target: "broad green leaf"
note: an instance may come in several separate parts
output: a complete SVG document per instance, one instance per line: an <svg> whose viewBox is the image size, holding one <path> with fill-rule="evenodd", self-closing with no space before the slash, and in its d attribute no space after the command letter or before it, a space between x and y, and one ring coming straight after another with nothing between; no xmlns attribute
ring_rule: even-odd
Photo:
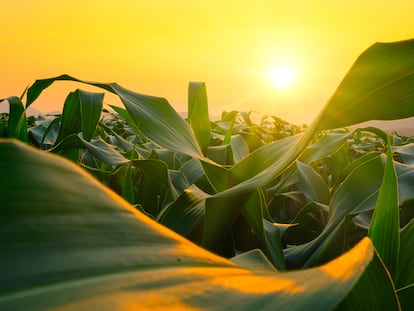
<svg viewBox="0 0 414 311"><path fill-rule="evenodd" d="M127 123L137 134L141 133L137 125L133 120L129 114L127 110L117 106L111 105L109 106L122 117Z"/></svg>
<svg viewBox="0 0 414 311"><path fill-rule="evenodd" d="M255 150L242 160L234 165L231 169L231 173L235 180L235 184L249 179L255 176L279 160L284 158L284 156L300 138L300 136L292 136L287 138L279 140L273 143L264 146Z"/></svg>
<svg viewBox="0 0 414 311"><path fill-rule="evenodd" d="M221 145L217 146L209 146L206 150L206 156L213 161L221 165L230 165L232 161L233 156L230 145Z"/></svg>
<svg viewBox="0 0 414 311"><path fill-rule="evenodd" d="M262 251L257 249L253 249L255 250L248 251L234 257L230 259L239 266L246 268L250 270L261 271L268 273L274 273L278 272L278 271L267 258Z"/></svg>
<svg viewBox="0 0 414 311"><path fill-rule="evenodd" d="M276 150L280 156L275 159L275 161L252 177L247 179L236 185L218 193L206 200L206 213L202 245L204 247L211 250L219 250L223 244L223 238L229 231L230 226L241 210L249 196L249 194L255 190L268 184L290 167L294 162L299 157L314 134L314 128L310 128L307 132L302 135L294 136L292 141L287 138L280 146L284 148ZM255 164L249 156L238 163L237 177L245 177L240 169L244 162L253 174L254 170L253 165L259 166L268 160L260 157L255 153L257 157ZM292 144L286 143L291 141ZM233 171L231 171L233 177Z"/></svg>
<svg viewBox="0 0 414 311"><path fill-rule="evenodd" d="M391 278L387 270L375 249L374 250L374 260L366 266L365 272L361 277L358 283L347 296L335 309L335 311L344 310L342 311L355 310L401 310L397 295ZM365 297L373 297L374 295L378 299L365 299ZM369 238L364 238L355 248ZM387 297L379 297L383 295L387 295ZM402 309L406 311L411 309Z"/></svg>
<svg viewBox="0 0 414 311"><path fill-rule="evenodd" d="M82 120L81 115L81 110L79 94L79 90L74 91L76 92L71 92L67 97L64 104L58 136L56 141L56 145L60 143L67 137L73 134L77 134L81 132L81 124Z"/></svg>
<svg viewBox="0 0 414 311"><path fill-rule="evenodd" d="M83 134L83 138L88 141L90 141L98 123L100 117L103 104L104 93L95 93L79 90L79 101L81 109L81 129Z"/></svg>
<svg viewBox="0 0 414 311"><path fill-rule="evenodd" d="M137 186L136 203L141 204L144 210L155 217L158 215L163 205L165 200L171 201L178 196L171 184L166 163L160 160L152 159L146 160L136 160L132 161L133 166L140 170L143 173Z"/></svg>
<svg viewBox="0 0 414 311"><path fill-rule="evenodd" d="M20 98L16 97L10 97L5 100L9 103L9 116L7 126L7 136L11 138L15 138L24 141L28 141L28 133L26 116L25 109L22 102L21 102Z"/></svg>
<svg viewBox="0 0 414 311"><path fill-rule="evenodd" d="M190 187L191 185L188 181L187 177L186 176L182 171L169 169L168 171L169 177L171 181L171 185L174 189L173 190L173 198L175 198L179 195L183 193L186 189Z"/></svg>
<svg viewBox="0 0 414 311"><path fill-rule="evenodd" d="M310 242L296 246L288 248L284 250L285 257L288 268L297 268L305 266L311 266L325 262L333 258L328 258L326 250L332 249L330 243L337 244L337 237L339 237L341 227L346 219L347 215L354 215L367 210L372 210L375 206L381 181L383 176L384 165L383 160L379 155L373 158L369 157L362 163L352 171L331 196L330 207L328 218L328 223L320 235Z"/></svg>
<svg viewBox="0 0 414 311"><path fill-rule="evenodd" d="M5 173L1 178L0 195L3 203L0 208L0 242L2 253L0 257L0 310L32 310L58 308L70 310L98 310L109 306L113 310L136 308L149 310L171 308L203 308L253 310L277 307L281 309L302 310L310 306L319 310L330 310L344 302L364 300L359 303L375 303L384 305L389 310L397 309L397 301L390 281L377 259L371 242L367 237L352 250L331 262L318 268L284 273L263 273L263 264L259 271L238 267L232 262L212 254L198 247L143 215L111 191L104 187L75 165L61 158L41 152L12 141L1 141L0 146L0 170ZM363 299L354 295L354 288L369 288L375 286L375 294L367 289ZM47 195L53 195L50 200L44 201ZM26 195L20 195L23 188ZM373 275L373 267L377 269Z"/></svg>
<svg viewBox="0 0 414 311"><path fill-rule="evenodd" d="M133 171L132 166L133 156L131 156L129 160L128 166L126 170L126 172L122 182L121 196L128 202L132 204L136 203L135 202L135 196L133 178ZM132 152L131 155L133 154Z"/></svg>
<svg viewBox="0 0 414 311"><path fill-rule="evenodd" d="M235 135L231 137L230 146L231 144L231 146L233 158L233 163L236 163L240 161L247 156L248 156L249 152L249 148L247 144L241 135Z"/></svg>
<svg viewBox="0 0 414 311"><path fill-rule="evenodd" d="M318 117L319 129L325 129L338 128L363 122L369 120L389 120L406 118L414 115L414 90L412 86L414 82L414 40L407 40L398 42L386 43L376 43L361 54L344 78L331 98Z"/></svg>
<svg viewBox="0 0 414 311"><path fill-rule="evenodd" d="M89 142L84 139L78 135L74 134L68 136L58 144L52 148L47 151L54 152L58 152L62 150L70 150L85 149L89 152L96 158L102 162L109 164L114 166L126 163L130 161L124 157L111 145L102 140L100 137Z"/></svg>
<svg viewBox="0 0 414 311"><path fill-rule="evenodd" d="M192 232L200 223L203 220L205 212L205 200L209 195L200 190L196 186L192 186L187 189L171 204L162 212L158 219L160 223L180 234L186 236Z"/></svg>
<svg viewBox="0 0 414 311"><path fill-rule="evenodd" d="M328 133L323 133L321 137L314 143L310 144L304 151L300 158L301 162L309 164L313 161L319 160L323 158L331 155L340 149L347 141L350 138L351 134L347 133L342 134L332 133L326 132Z"/></svg>
<svg viewBox="0 0 414 311"><path fill-rule="evenodd" d="M60 116L47 116L39 115L36 121L37 125L29 128L30 133L35 140L40 146L40 149L42 149L42 145L47 145L52 146L56 141L59 130L59 125L61 118Z"/></svg>
<svg viewBox="0 0 414 311"><path fill-rule="evenodd" d="M158 144L170 150L182 153L199 158L203 156L199 146L189 125L171 106L166 99L137 93L126 89L115 83L100 83L83 81L67 75L63 75L53 78L38 80L28 89L26 107L28 107L41 93L45 88L49 86L55 81L63 80L81 82L101 88L118 95L132 119L143 134Z"/></svg>
<svg viewBox="0 0 414 311"><path fill-rule="evenodd" d="M399 213L398 190L398 186L396 174L393 164L393 159L391 147L389 139L388 138L387 159L384 175L379 193L378 198L372 219L370 228L367 235L372 239L374 245L391 274L394 277L396 277L400 245L400 228Z"/></svg>
<svg viewBox="0 0 414 311"><path fill-rule="evenodd" d="M202 177L204 173L201 165L199 160L194 158L191 159L185 163L184 163L180 169L185 175L190 185L194 184Z"/></svg>
<svg viewBox="0 0 414 311"><path fill-rule="evenodd" d="M176 153L171 151L167 149L153 149L151 154L150 157L152 159L158 159L162 161L166 164L169 169L176 169L177 164Z"/></svg>
<svg viewBox="0 0 414 311"><path fill-rule="evenodd" d="M270 216L266 210L267 206L265 201L265 197L263 190L259 189L252 194L243 207L242 214L259 242L262 250L273 264L278 270L285 270L286 268L282 250L281 235L279 229L269 221Z"/></svg>
<svg viewBox="0 0 414 311"><path fill-rule="evenodd" d="M309 200L324 204L328 204L330 199L329 189L326 183L322 177L310 166L299 161L296 161L296 165L297 167L299 180L298 184L300 189Z"/></svg>
<svg viewBox="0 0 414 311"><path fill-rule="evenodd" d="M237 115L238 115L238 112L236 111L232 111L228 113L223 112L222 116L222 120L230 124L226 130L224 139L222 144L225 145L230 144L232 133L233 135L233 131Z"/></svg>
<svg viewBox="0 0 414 311"><path fill-rule="evenodd" d="M191 82L188 89L188 119L196 137L198 142L201 149L205 152L210 143L211 136L210 131L211 130L208 109L208 104L207 99L206 88L205 83Z"/></svg>
<svg viewBox="0 0 414 311"><path fill-rule="evenodd" d="M397 272L395 282L397 288L401 288L409 285L414 284L414 269L411 267L414 267L414 251L413 247L414 243L414 219L412 219L407 225L400 230L400 252L398 257L399 261L397 268Z"/></svg>
<svg viewBox="0 0 414 311"><path fill-rule="evenodd" d="M414 299L413 301L414 293L414 283L410 285L405 287L398 290L397 292L399 300L401 306L401 310L413 310L414 308Z"/></svg>
<svg viewBox="0 0 414 311"><path fill-rule="evenodd" d="M223 191L228 188L229 180L229 170L226 168L222 166L217 164L218 163L202 160L204 161L200 161L203 171L208 181L216 193L219 192Z"/></svg>

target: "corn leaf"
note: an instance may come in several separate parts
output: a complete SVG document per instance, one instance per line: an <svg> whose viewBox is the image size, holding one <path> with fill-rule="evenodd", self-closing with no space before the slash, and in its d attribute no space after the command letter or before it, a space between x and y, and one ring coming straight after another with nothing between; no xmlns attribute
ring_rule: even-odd
<svg viewBox="0 0 414 311"><path fill-rule="evenodd" d="M241 135L237 134L239 135L232 135L230 143L233 156L233 163L236 163L240 161L244 158L250 153L249 148L246 142Z"/></svg>
<svg viewBox="0 0 414 311"><path fill-rule="evenodd" d="M238 309L242 310L273 309L301 310L310 307L320 310L330 310L342 304L383 306L388 310L398 310L398 302L390 280L376 255L370 239L366 238L346 254L318 268L282 273L263 273L263 266L257 271L239 267L232 262L212 254L198 247L143 215L111 191L104 187L75 165L52 154L47 154L13 141L3 140L0 144L0 169L3 173L0 178L0 195L2 199L0 223L0 310L36 310L53 308L98 310L109 306L113 311L132 307L147 310L171 308L181 309L190 308Z"/></svg>
<svg viewBox="0 0 414 311"><path fill-rule="evenodd" d="M397 291L398 296L401 307L401 310L413 310L414 308L414 299L413 301L414 293L414 283L401 289Z"/></svg>
<svg viewBox="0 0 414 311"><path fill-rule="evenodd" d="M100 83L83 81L68 75L62 75L53 78L38 80L28 89L26 107L32 104L46 87L50 86L55 81L63 80L68 81L74 81L84 83L98 87L118 95L133 121L144 135L165 148L199 158L203 156L201 150L189 125L171 106L166 99L137 93L126 89L115 83Z"/></svg>
<svg viewBox="0 0 414 311"><path fill-rule="evenodd" d="M21 102L20 98L14 96L6 99L9 104L9 116L7 126L7 136L11 138L16 138L22 141L28 141L28 133L26 116L25 109L22 102Z"/></svg>
<svg viewBox="0 0 414 311"><path fill-rule="evenodd" d="M252 194L243 207L242 212L243 215L260 244L260 246L269 259L278 270L285 270L286 268L282 248L281 235L279 229L268 220L270 216L267 211L267 207L263 190L259 189Z"/></svg>
<svg viewBox="0 0 414 311"><path fill-rule="evenodd" d="M375 158L366 157L365 162L353 170L332 195L330 202L330 209L327 223L320 235L310 242L296 246L284 249L285 258L288 268L297 268L305 266L311 266L326 262L331 259L332 253L326 250L332 250L331 244L338 245L338 235L345 220L348 215L355 215L361 212L373 209L377 198L381 180L383 176L384 164L381 157L378 154Z"/></svg>
<svg viewBox="0 0 414 311"><path fill-rule="evenodd" d="M159 223L164 225L178 233L184 236L188 236L203 220L205 212L205 200L209 195L205 193L193 185L187 189L171 204L162 212L158 219Z"/></svg>
<svg viewBox="0 0 414 311"><path fill-rule="evenodd" d="M414 219L412 219L406 226L401 229L400 234L400 249L399 260L396 278L395 282L397 289L414 284L414 272L412 268L414 265L414 251L413 247L414 243Z"/></svg>
<svg viewBox="0 0 414 311"><path fill-rule="evenodd" d="M369 120L389 120L406 118L414 116L414 90L412 86L414 82L414 40L406 40L401 42L383 43L377 43L373 45L360 55L348 72L329 101L318 117L319 123L319 129L325 129L338 128L363 122Z"/></svg>
<svg viewBox="0 0 414 311"><path fill-rule="evenodd" d="M230 259L239 266L246 268L250 270L261 271L268 273L274 273L278 272L278 271L267 258L262 251L257 249L253 249L255 250L245 252Z"/></svg>
<svg viewBox="0 0 414 311"><path fill-rule="evenodd" d="M188 88L188 119L201 149L205 152L210 143L211 136L210 131L211 131L206 90L205 83L191 82Z"/></svg>
<svg viewBox="0 0 414 311"><path fill-rule="evenodd" d="M79 90L79 102L81 110L81 130L83 134L83 138L88 141L90 141L94 132L96 128L100 117L103 104L104 93L95 93Z"/></svg>
<svg viewBox="0 0 414 311"><path fill-rule="evenodd" d="M296 161L296 164L298 172L299 182L298 184L300 189L309 200L324 204L329 204L330 196L328 187L326 183L323 179L321 175L316 172L312 167L299 161Z"/></svg>
<svg viewBox="0 0 414 311"><path fill-rule="evenodd" d="M389 139L388 138L387 160L384 175L379 193L378 198L372 219L370 228L368 234L385 264L393 277L396 277L400 245L400 227L399 214L398 191L398 186L396 174L393 164L393 158Z"/></svg>
<svg viewBox="0 0 414 311"><path fill-rule="evenodd" d="M100 137L98 139L94 139L89 142L83 139L80 135L73 134L68 136L59 143L52 148L47 151L57 153L57 152L69 150L85 149L96 158L102 162L112 165L116 166L122 164L128 163L130 161L122 155L111 145L102 140Z"/></svg>

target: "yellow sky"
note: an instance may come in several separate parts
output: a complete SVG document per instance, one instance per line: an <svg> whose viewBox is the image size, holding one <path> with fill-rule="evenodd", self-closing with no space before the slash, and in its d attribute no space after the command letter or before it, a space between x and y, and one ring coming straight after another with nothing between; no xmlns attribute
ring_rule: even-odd
<svg viewBox="0 0 414 311"><path fill-rule="evenodd" d="M81 0L62 1L52 0L0 0L0 98L21 94L25 87L36 80L66 73L81 79L102 82L114 82L138 92L165 97L179 111L185 111L187 103L187 86L189 81L206 81L211 114L219 115L223 110L257 111L266 114L274 114L294 123L310 122L333 92L343 76L359 54L375 41L397 41L414 37L414 1L403 0L391 1L380 0L334 1L327 0L245 1L213 1L181 0L167 1L115 0ZM68 92L85 86L61 82L54 85L33 104L35 108L45 111L60 109ZM296 67L297 75L293 85L282 90L275 87L269 79L269 71L278 64L287 62ZM109 95L107 102L112 103L115 99Z"/></svg>

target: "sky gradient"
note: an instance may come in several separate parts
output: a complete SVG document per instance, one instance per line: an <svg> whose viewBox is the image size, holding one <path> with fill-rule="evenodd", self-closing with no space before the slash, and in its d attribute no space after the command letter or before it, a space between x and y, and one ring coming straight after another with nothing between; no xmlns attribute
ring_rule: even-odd
<svg viewBox="0 0 414 311"><path fill-rule="evenodd" d="M44 0L6 1L0 0L1 9L0 22L0 98L21 94L24 88L38 79L51 77L66 73L84 80L103 82L116 82L127 88L141 93L165 97L178 112L186 111L188 81L206 81L210 113L217 116L224 110L255 111L265 114L273 114L293 123L310 123L326 102L359 54L375 42L388 42L414 38L414 2L403 0L394 1L366 0L336 2L323 0L255 1L130 1L126 0L108 1L73 0L69 2ZM61 109L67 93L77 88L99 91L74 83L60 82L55 84L32 105L43 112ZM295 67L297 74L292 86L282 89L275 88L268 74L275 66L288 63ZM118 103L115 97L106 95L106 103Z"/></svg>

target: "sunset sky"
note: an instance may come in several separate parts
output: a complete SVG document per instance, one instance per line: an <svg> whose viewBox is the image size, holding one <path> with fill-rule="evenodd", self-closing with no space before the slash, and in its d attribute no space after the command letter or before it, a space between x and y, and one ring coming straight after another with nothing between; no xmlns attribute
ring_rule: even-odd
<svg viewBox="0 0 414 311"><path fill-rule="evenodd" d="M219 115L224 110L257 111L264 114L274 114L292 123L309 123L329 98L342 78L359 54L376 41L388 42L414 38L414 1L402 0L393 1L373 0L343 1L318 0L254 1L193 1L81 0L64 1L48 0L0 0L0 98L21 94L25 87L38 79L51 77L66 73L84 80L103 82L116 82L127 88L141 93L165 97L179 112L186 111L188 81L206 81L211 115ZM33 107L45 112L62 108L67 93L78 88L89 89L76 83L59 82L55 84L34 103ZM116 103L115 97L107 96L105 102ZM276 77L281 70L286 77Z"/></svg>

